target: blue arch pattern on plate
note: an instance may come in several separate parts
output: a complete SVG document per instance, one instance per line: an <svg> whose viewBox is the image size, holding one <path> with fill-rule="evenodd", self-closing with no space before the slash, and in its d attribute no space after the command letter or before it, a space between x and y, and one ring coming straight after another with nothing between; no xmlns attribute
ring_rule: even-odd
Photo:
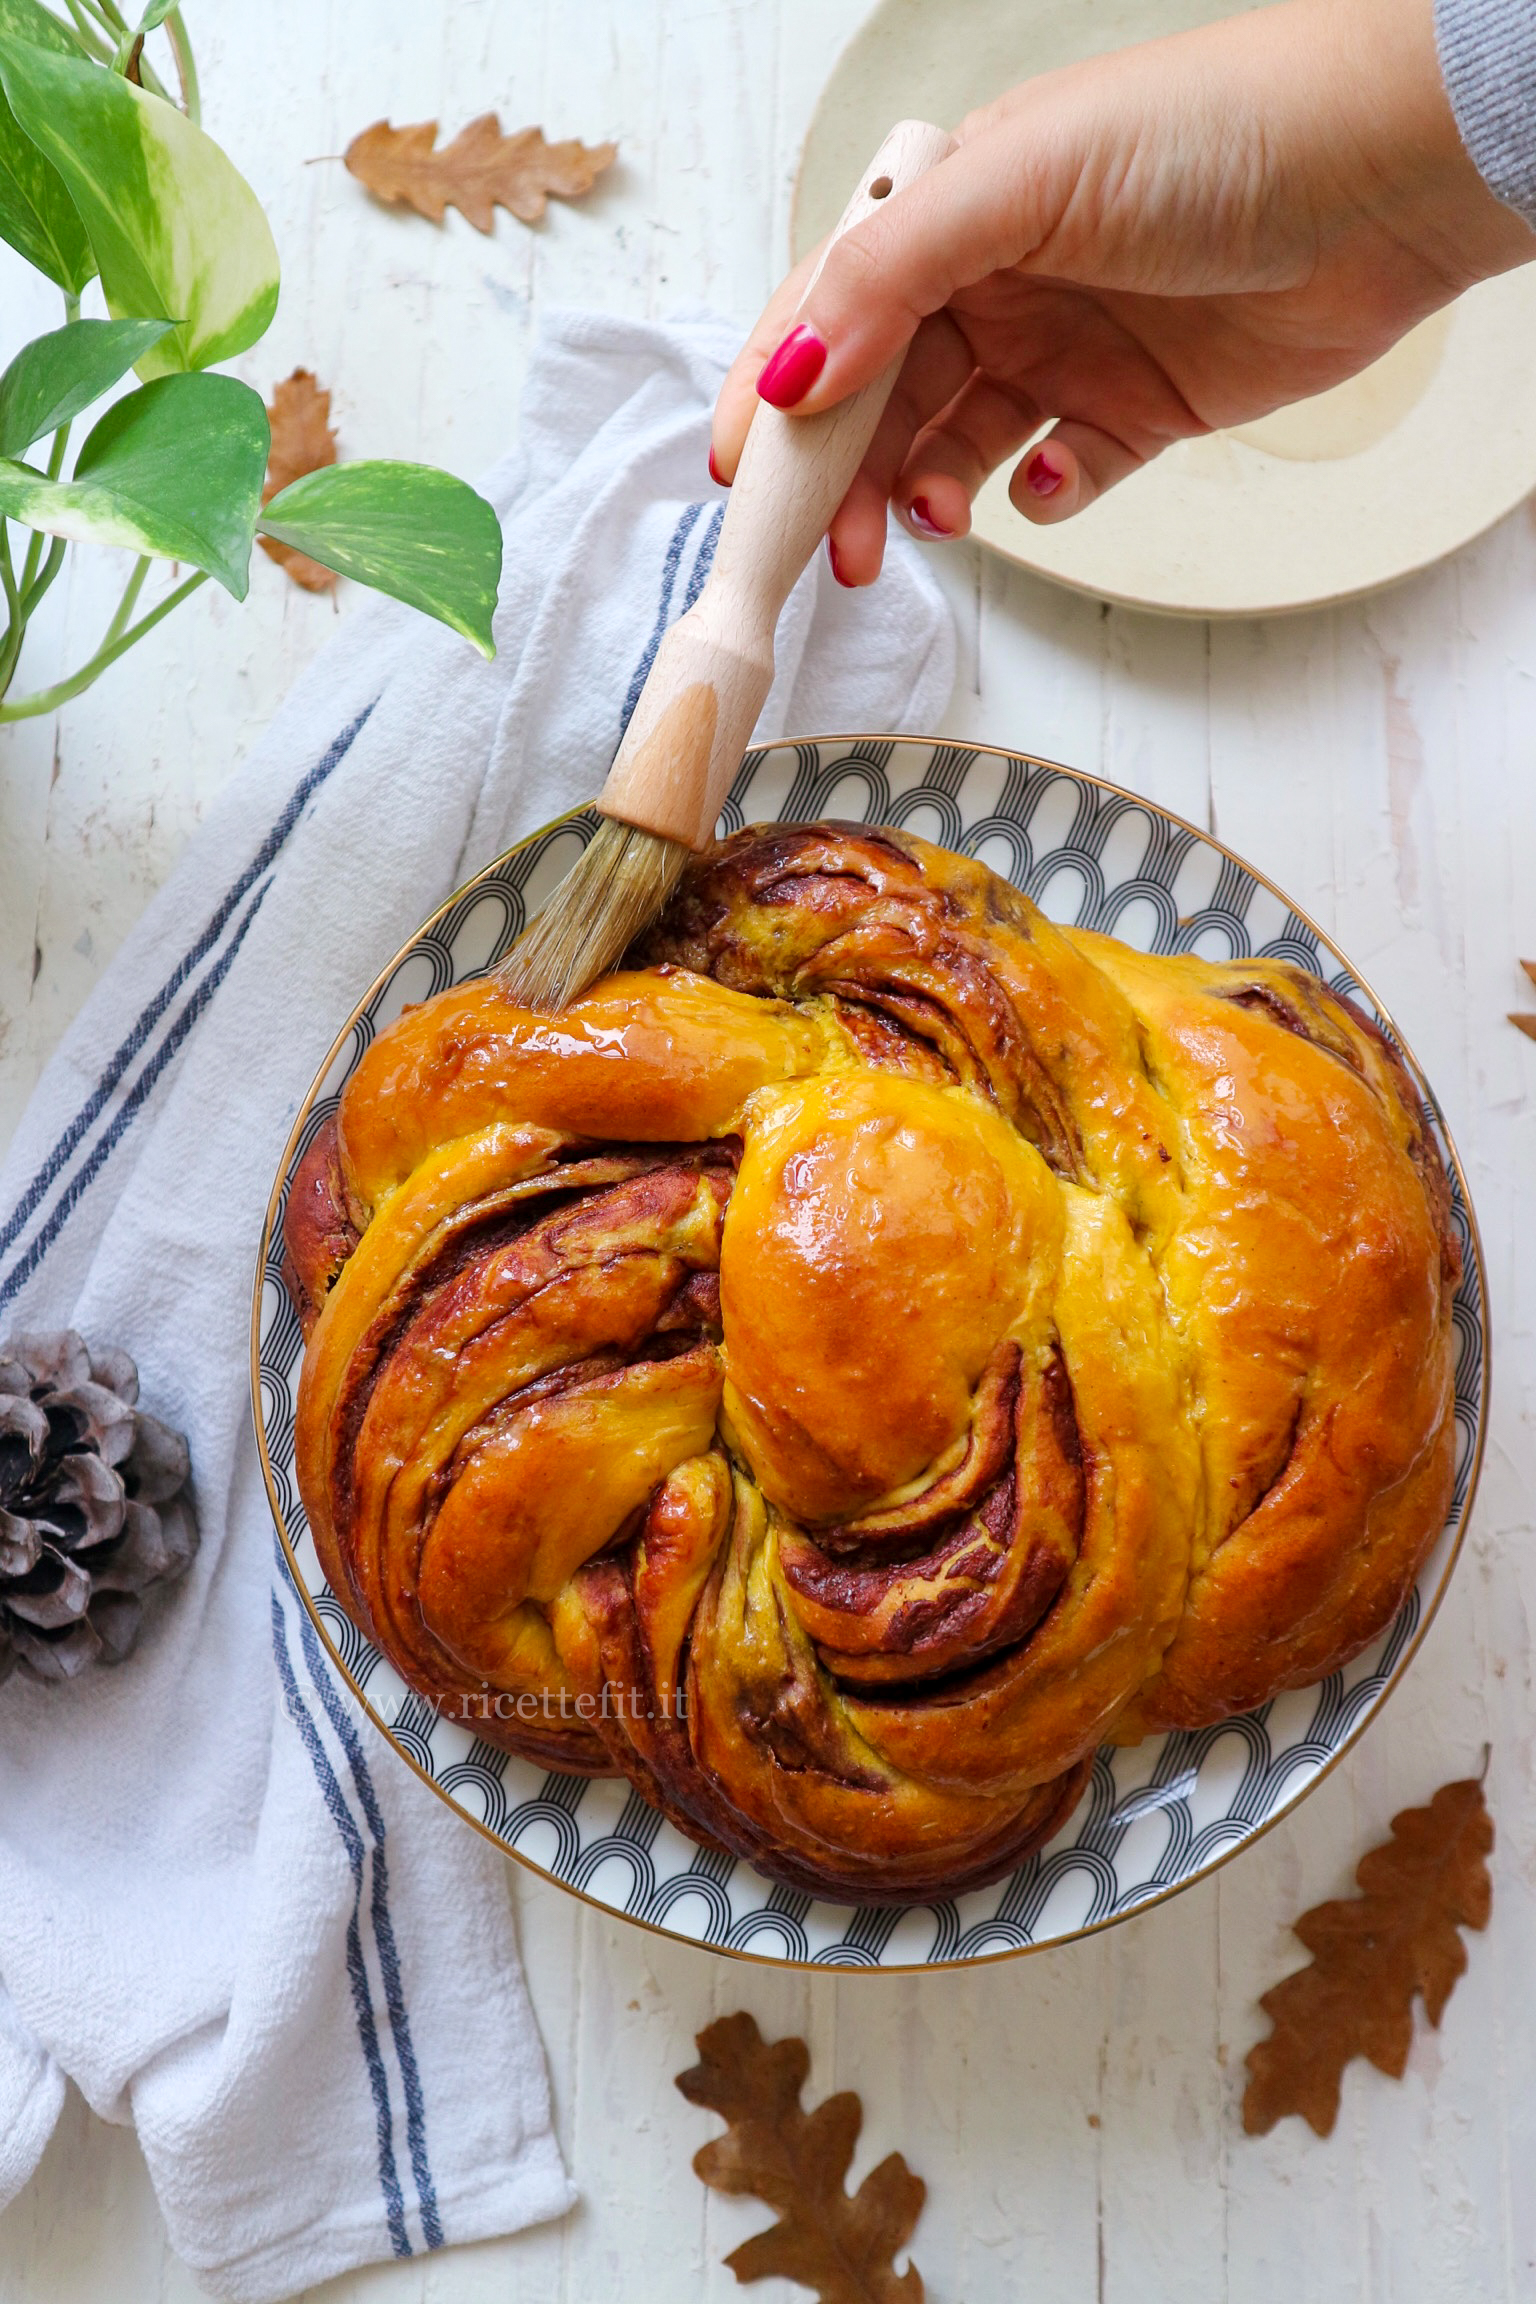
<svg viewBox="0 0 1536 2304"><path fill-rule="evenodd" d="M1456 1301L1458 1468L1448 1528L1390 1631L1347 1669L1235 1719L1097 1755L1088 1795L1057 1838L992 1889L916 1907L837 1907L770 1883L748 1865L690 1842L624 1784L541 1771L476 1737L406 1689L325 1586L305 1527L293 1468L294 1408L303 1341L280 1278L280 1217L265 1245L257 1401L267 1472L297 1579L342 1670L380 1727L445 1796L512 1853L613 1911L695 1941L768 1960L863 1969L954 1964L1062 1942L1189 1884L1289 1809L1378 1709L1436 1605L1470 1501L1485 1407L1483 1284L1473 1224L1452 1166L1465 1273ZM1281 896L1201 833L1138 797L1025 756L914 738L783 743L747 755L721 818L722 831L760 819L805 820L824 815L903 826L999 869L1061 921L1124 936L1148 950L1284 958L1308 967L1376 1013L1349 966ZM597 824L586 809L524 842L462 890L407 949L359 1012L299 1132L290 1173L377 1030L403 1006L488 970L507 951ZM1427 1119L1446 1143L1440 1111L1421 1078Z"/></svg>

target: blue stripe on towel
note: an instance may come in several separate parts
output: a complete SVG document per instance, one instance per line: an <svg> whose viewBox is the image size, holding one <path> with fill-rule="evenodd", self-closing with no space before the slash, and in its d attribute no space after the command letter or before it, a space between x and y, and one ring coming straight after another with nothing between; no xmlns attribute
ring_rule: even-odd
<svg viewBox="0 0 1536 2304"><path fill-rule="evenodd" d="M687 613L697 602L712 567L726 508L723 503L716 505L700 545L684 598L683 613Z"/></svg>
<svg viewBox="0 0 1536 2304"><path fill-rule="evenodd" d="M299 1622L300 1636L310 1676L346 1754L374 1845L372 1919L390 2022L399 2061L406 2102L408 2145L419 2204L423 2234L428 2250L443 2246L444 2238L427 2151L424 2099L403 1992L398 1952L388 1901L385 1849L386 1828L360 1738L324 1660L314 1628L306 1612Z"/></svg>
<svg viewBox="0 0 1536 2304"><path fill-rule="evenodd" d="M308 1752L321 1791L345 1848L353 1880L353 1902L346 1935L346 1960L357 2025L375 2109L380 2178L393 2254L403 2258L413 2253L406 2229L404 2205L394 2154L392 2111L362 1949L360 1925L364 1855L362 1836L347 1805L314 1721L303 1702L288 1649L283 1611L277 1593L270 1594L274 1654L287 1709Z"/></svg>
<svg viewBox="0 0 1536 2304"><path fill-rule="evenodd" d="M637 705L668 624L673 596L682 555L692 531L704 509L702 501L686 505L674 532L664 561L662 587L655 624L632 679L622 710L620 734L626 729Z"/></svg>
<svg viewBox="0 0 1536 2304"><path fill-rule="evenodd" d="M228 946L204 978L117 1109L106 1132L97 1141L90 1156L63 1193L37 1236L0 1286L0 1307L9 1302L36 1270L76 1206L128 1130L157 1081L219 987L237 955L271 884L269 880L259 888Z"/></svg>
<svg viewBox="0 0 1536 2304"><path fill-rule="evenodd" d="M9 1248L107 1104L122 1077L194 969L218 941L241 902L272 863L307 804L345 756L373 710L371 703L334 741L318 763L304 775L254 857L223 898L205 928L140 1015L108 1063L86 1103L66 1129L0 1231L0 1252Z"/></svg>

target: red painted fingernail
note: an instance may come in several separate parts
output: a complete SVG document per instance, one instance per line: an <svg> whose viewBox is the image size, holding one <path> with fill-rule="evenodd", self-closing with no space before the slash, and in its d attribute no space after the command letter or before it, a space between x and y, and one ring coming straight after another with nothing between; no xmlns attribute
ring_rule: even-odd
<svg viewBox="0 0 1536 2304"><path fill-rule="evenodd" d="M1029 458L1025 468L1025 483L1032 493L1040 497L1048 497L1061 486L1065 476L1043 449L1037 451Z"/></svg>
<svg viewBox="0 0 1536 2304"><path fill-rule="evenodd" d="M825 344L808 326L796 325L783 340L762 369L756 387L760 397L776 408L789 409L797 405L813 385L825 364L828 349Z"/></svg>
<svg viewBox="0 0 1536 2304"><path fill-rule="evenodd" d="M908 520L923 535L936 540L948 540L954 532L934 520L929 500L924 495L913 498L908 508Z"/></svg>
<svg viewBox="0 0 1536 2304"><path fill-rule="evenodd" d="M845 588L856 588L852 580L844 573L835 541L829 534L825 543L832 572L836 581Z"/></svg>
<svg viewBox="0 0 1536 2304"><path fill-rule="evenodd" d="M724 487L729 487L730 483L719 469L712 444L708 454L708 468L710 477L715 484Z"/></svg>

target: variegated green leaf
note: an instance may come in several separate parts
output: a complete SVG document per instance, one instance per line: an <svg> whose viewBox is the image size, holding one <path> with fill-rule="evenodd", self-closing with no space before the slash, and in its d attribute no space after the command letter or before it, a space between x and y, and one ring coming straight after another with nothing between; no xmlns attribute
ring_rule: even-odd
<svg viewBox="0 0 1536 2304"><path fill-rule="evenodd" d="M62 178L22 128L0 93L0 236L68 294L78 295L95 273L96 267L82 220ZM82 53L73 33L34 0L0 0L0 37L10 36L76 58Z"/></svg>
<svg viewBox="0 0 1536 2304"><path fill-rule="evenodd" d="M63 55L82 56L88 52L77 32L38 0L0 0L0 36L13 37Z"/></svg>
<svg viewBox="0 0 1536 2304"><path fill-rule="evenodd" d="M199 374L163 377L115 402L88 436L69 482L53 481L16 460L0 460L0 516L57 536L118 546L184 562L211 574L238 599L245 597L255 521L269 448L269 426L259 394L231 377Z"/></svg>
<svg viewBox="0 0 1536 2304"><path fill-rule="evenodd" d="M276 248L257 197L218 147L174 107L107 70L12 38L0 38L0 81L15 117L65 182L84 222L113 315L167 319L177 324L138 364L141 376L204 368L249 346L264 332L276 307L279 273Z"/></svg>
<svg viewBox="0 0 1536 2304"><path fill-rule="evenodd" d="M426 612L465 636L488 657L495 654L492 625L502 557L501 531L494 509L468 485L437 469L399 462L367 461L333 466L304 475L269 501L259 517L260 530L343 575L352 577Z"/></svg>
<svg viewBox="0 0 1536 2304"><path fill-rule="evenodd" d="M82 320L27 343L0 378L0 457L21 457L32 443L68 422L92 404L167 332L167 322L139 320Z"/></svg>

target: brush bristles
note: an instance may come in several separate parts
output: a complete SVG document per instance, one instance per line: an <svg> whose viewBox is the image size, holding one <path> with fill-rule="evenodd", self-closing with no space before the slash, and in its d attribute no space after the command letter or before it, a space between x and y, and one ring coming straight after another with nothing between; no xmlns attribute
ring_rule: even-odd
<svg viewBox="0 0 1536 2304"><path fill-rule="evenodd" d="M535 920L497 970L501 982L512 1000L545 1014L557 1014L615 965L634 938L657 918L689 858L688 847L604 817L591 842Z"/></svg>

